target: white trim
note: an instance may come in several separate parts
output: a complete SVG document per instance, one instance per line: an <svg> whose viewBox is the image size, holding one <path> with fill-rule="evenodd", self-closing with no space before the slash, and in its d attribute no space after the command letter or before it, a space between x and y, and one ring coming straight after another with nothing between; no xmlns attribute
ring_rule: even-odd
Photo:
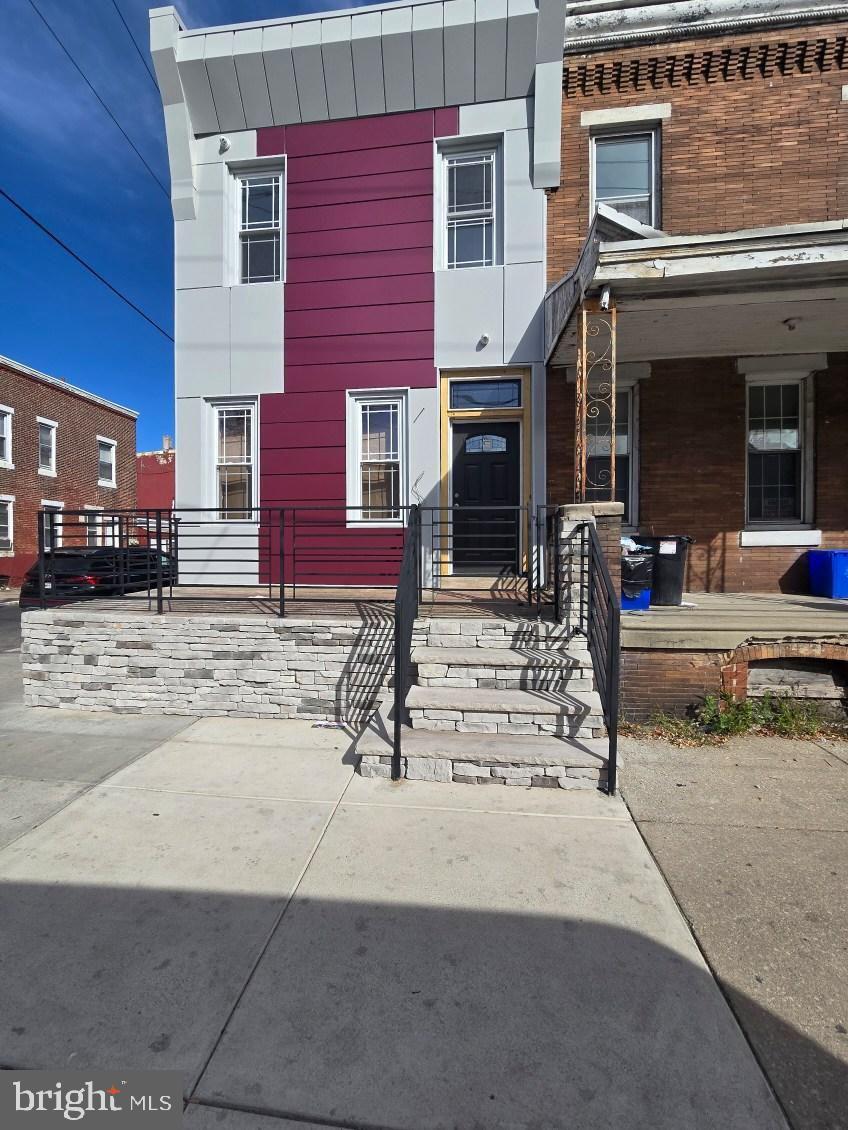
<svg viewBox="0 0 848 1130"><path fill-rule="evenodd" d="M813 547L821 545L822 537L822 531L809 529L781 530L769 529L752 529L739 532L739 547Z"/></svg>
<svg viewBox="0 0 848 1130"><path fill-rule="evenodd" d="M736 362L737 371L750 379L759 380L762 375L773 377L783 374L789 377L799 374L803 377L817 371L827 369L828 359L826 352L819 354L809 354L739 357Z"/></svg>
<svg viewBox="0 0 848 1130"><path fill-rule="evenodd" d="M0 504L4 503L8 504L9 546L6 550L0 547L0 557L14 556L14 513L16 496L10 495L0 494Z"/></svg>
<svg viewBox="0 0 848 1130"><path fill-rule="evenodd" d="M0 403L0 416L7 416L9 422L7 439L8 443L7 450L7 456L4 458L0 458L0 468L8 470L14 470L13 451L14 413L16 409ZM0 496L0 500L6 500L4 496Z"/></svg>
<svg viewBox="0 0 848 1130"><path fill-rule="evenodd" d="M64 502L55 500L41 499L40 504L40 509L43 510L47 507L60 511L64 510L65 506ZM55 548L61 548L63 544L62 528L63 524L61 520L56 521L57 532L55 542Z"/></svg>
<svg viewBox="0 0 848 1130"><path fill-rule="evenodd" d="M580 126L584 128L600 127L621 124L658 122L670 119L672 111L672 104L668 102L630 106L625 106L583 111L580 117Z"/></svg>
<svg viewBox="0 0 848 1130"><path fill-rule="evenodd" d="M58 422L42 417L37 415L36 419L37 429L37 446L38 474L47 477L57 477L57 472ZM40 426L47 426L51 431L51 461L49 467L41 467Z"/></svg>
<svg viewBox="0 0 848 1130"><path fill-rule="evenodd" d="M398 404L399 504L402 509L409 502L410 455L408 399L410 391L408 387L397 388L346 390L346 503L348 507L362 508L361 485L361 405L370 402L393 402ZM397 519L374 519L352 516L349 511L345 519L347 527L376 529L383 528L396 528L406 524L405 512L401 509Z"/></svg>
<svg viewBox="0 0 848 1130"><path fill-rule="evenodd" d="M597 206L605 202L596 200L596 143L618 139L650 137L650 214L648 223L644 226L639 220L640 226L660 230L661 220L661 126L657 123L641 123L635 122L632 129L625 126L589 133L589 169L590 173L589 210L590 221L594 216ZM621 210L613 204L609 204L617 212ZM628 246L633 241L621 241Z"/></svg>
<svg viewBox="0 0 848 1130"><path fill-rule="evenodd" d="M97 434L96 439L98 446L98 486L108 488L116 488L117 484L117 441ZM112 476L111 480L107 480L101 479L99 473L100 459L99 444L109 445L112 449Z"/></svg>

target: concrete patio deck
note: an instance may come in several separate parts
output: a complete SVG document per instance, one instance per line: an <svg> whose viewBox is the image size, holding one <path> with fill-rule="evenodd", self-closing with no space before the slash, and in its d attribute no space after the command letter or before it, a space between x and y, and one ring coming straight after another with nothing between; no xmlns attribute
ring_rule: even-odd
<svg viewBox="0 0 848 1130"><path fill-rule="evenodd" d="M509 1130L714 1127L765 1130L786 1126L776 1101L623 804L598 794L369 780L354 776L348 734L302 721L203 719L93 785L0 851L0 957L15 974L5 980L0 1060L5 1067L177 1068L184 1074L188 1127L265 1130L293 1124L379 1130Z"/></svg>
<svg viewBox="0 0 848 1130"><path fill-rule="evenodd" d="M710 649L733 649L748 639L807 638L829 638L848 635L848 600L837 600L801 594L719 593L686 593L682 607L652 607L647 611L621 613L621 647L642 649L651 648L691 650Z"/></svg>

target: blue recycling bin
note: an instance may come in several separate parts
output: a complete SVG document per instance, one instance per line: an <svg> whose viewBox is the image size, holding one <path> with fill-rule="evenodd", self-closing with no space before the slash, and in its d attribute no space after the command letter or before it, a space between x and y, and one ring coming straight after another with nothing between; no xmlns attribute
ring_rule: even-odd
<svg viewBox="0 0 848 1130"><path fill-rule="evenodd" d="M848 598L848 550L811 550L808 554L810 592L814 595L832 598Z"/></svg>

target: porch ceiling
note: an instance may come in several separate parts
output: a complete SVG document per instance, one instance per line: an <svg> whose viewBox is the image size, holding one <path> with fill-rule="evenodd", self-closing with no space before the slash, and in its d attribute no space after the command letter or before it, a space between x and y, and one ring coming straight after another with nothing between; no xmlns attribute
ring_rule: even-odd
<svg viewBox="0 0 848 1130"><path fill-rule="evenodd" d="M616 295L617 315L617 361L654 361L662 358L767 355L848 351L848 281L840 288L826 287L786 291L729 292L700 295ZM577 318L571 320L550 363L554 365L573 365L576 361Z"/></svg>
<svg viewBox="0 0 848 1130"><path fill-rule="evenodd" d="M582 295L598 296L608 287L617 309L617 355L620 362L685 357L760 355L848 350L848 224L840 222L688 237L666 237L587 245L581 272L573 272L546 295L546 331L550 365L561 366L576 363L577 311Z"/></svg>

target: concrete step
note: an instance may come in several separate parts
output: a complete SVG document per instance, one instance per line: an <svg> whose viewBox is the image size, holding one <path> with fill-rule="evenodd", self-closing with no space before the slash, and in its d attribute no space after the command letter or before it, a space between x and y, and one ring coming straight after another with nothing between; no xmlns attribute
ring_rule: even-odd
<svg viewBox="0 0 848 1130"><path fill-rule="evenodd" d="M413 686L407 695L406 704L413 728L440 731L524 735L554 734L569 737L590 738L603 736L603 722L600 698L595 691L459 688L435 686Z"/></svg>
<svg viewBox="0 0 848 1130"><path fill-rule="evenodd" d="M572 739L549 736L525 736L501 734L485 734L420 730L404 725L402 729L402 774L409 779L474 784L498 784L571 789L602 787L606 781L608 745L606 739ZM386 713L375 718L356 743L360 774L367 777L389 777L391 772L392 728Z"/></svg>
<svg viewBox="0 0 848 1130"><path fill-rule="evenodd" d="M573 651L557 648L445 648L422 646L414 650L412 660L417 666L417 682L422 686L441 686L459 688L518 689L539 689L558 690L567 686L569 690L591 691L594 685L591 661L587 650Z"/></svg>

